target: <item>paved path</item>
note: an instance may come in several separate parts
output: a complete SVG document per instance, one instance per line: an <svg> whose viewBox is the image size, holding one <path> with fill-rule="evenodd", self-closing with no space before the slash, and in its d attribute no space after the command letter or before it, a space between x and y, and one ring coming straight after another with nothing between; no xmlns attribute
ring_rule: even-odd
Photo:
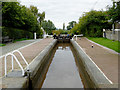
<svg viewBox="0 0 120 90"><path fill-rule="evenodd" d="M33 44L28 46L21 49L20 50L20 51L23 55L29 64L33 61L36 56L43 50L45 49L45 47L49 45L53 40L52 38L49 38L45 39L38 41ZM2 71L2 75L0 75L0 77L4 75L4 56L1 60L0 58L0 63L2 63L2 67L0 67L0 74ZM7 71L10 71L11 69L11 58L9 55L7 58ZM14 53L24 68L26 67L26 65L23 61L19 54L18 53ZM15 61L14 59L14 65L15 69L20 70L19 66L18 65Z"/></svg>
<svg viewBox="0 0 120 90"><path fill-rule="evenodd" d="M19 41L15 43L9 43L5 45L7 46L0 47L1 50L2 48L2 55L6 54L7 53L17 49L24 46L39 40L41 39L37 39L35 40L29 40Z"/></svg>
<svg viewBox="0 0 120 90"><path fill-rule="evenodd" d="M93 43L92 43L85 38L83 36L80 41L80 39L77 39L77 43L81 46L86 53L95 63L108 78L109 79L114 83L118 83L118 54L116 54L111 51L97 45ZM93 49L91 46L92 44L94 47Z"/></svg>

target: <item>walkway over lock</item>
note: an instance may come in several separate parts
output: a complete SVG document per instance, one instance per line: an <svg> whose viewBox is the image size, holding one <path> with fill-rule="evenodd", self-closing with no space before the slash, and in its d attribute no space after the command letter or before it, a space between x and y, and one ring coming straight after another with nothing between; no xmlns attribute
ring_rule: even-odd
<svg viewBox="0 0 120 90"><path fill-rule="evenodd" d="M74 35L70 36L72 35L67 36L63 35L53 36L55 40L56 38L58 42L64 42L62 43L66 42L70 42L70 38L71 39L75 38L77 41L77 37L82 37L84 35L82 34L78 35Z"/></svg>

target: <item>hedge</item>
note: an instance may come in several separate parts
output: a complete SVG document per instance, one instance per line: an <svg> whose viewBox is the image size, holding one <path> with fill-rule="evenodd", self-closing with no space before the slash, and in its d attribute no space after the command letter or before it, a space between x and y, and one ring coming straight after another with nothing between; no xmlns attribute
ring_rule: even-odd
<svg viewBox="0 0 120 90"><path fill-rule="evenodd" d="M14 28L2 27L2 37L9 36L9 38L14 40L24 38L30 39L33 38L33 34L34 33L23 30Z"/></svg>

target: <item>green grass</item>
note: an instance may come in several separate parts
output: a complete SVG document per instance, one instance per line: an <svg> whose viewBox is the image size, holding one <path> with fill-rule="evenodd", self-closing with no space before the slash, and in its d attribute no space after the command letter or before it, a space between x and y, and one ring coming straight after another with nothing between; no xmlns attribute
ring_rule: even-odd
<svg viewBox="0 0 120 90"><path fill-rule="evenodd" d="M0 47L5 46L5 44L0 44Z"/></svg>
<svg viewBox="0 0 120 90"><path fill-rule="evenodd" d="M101 37L101 38L94 37L96 38L92 37L86 37L89 39L99 44L109 48L115 51L120 53L120 48L118 48L118 45L120 45L120 42L119 41L115 41L104 38Z"/></svg>
<svg viewBox="0 0 120 90"><path fill-rule="evenodd" d="M23 38L21 39L17 39L12 42L14 43L18 41L31 40L29 39Z"/></svg>

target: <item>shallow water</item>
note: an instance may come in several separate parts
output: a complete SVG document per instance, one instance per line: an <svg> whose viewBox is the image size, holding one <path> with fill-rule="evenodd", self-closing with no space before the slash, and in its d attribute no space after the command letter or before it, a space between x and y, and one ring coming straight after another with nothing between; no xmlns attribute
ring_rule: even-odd
<svg viewBox="0 0 120 90"><path fill-rule="evenodd" d="M76 64L75 59L73 55L71 48L72 50L72 48L70 44L60 43L62 44L58 44L55 49L56 49L56 51L54 55L53 59L51 63L47 73L46 76L46 77L41 88L84 88L84 86L80 77L78 68Z"/></svg>

